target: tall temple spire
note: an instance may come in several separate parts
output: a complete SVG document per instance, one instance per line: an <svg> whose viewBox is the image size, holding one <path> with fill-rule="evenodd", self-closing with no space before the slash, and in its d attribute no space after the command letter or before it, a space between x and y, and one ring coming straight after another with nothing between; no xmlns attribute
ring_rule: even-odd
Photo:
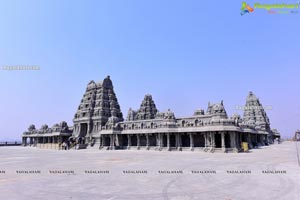
<svg viewBox="0 0 300 200"><path fill-rule="evenodd" d="M80 135L84 136L88 133L94 132L101 128L101 126L104 126L110 117L116 117L119 121L123 121L123 116L119 106L118 101L113 89L113 85L109 75L102 82L96 83L94 81L90 81L87 86L86 90L76 113L73 120L75 129L75 135ZM87 124L87 128L83 128L85 133L81 133L82 129L80 128L81 124Z"/></svg>
<svg viewBox="0 0 300 200"><path fill-rule="evenodd" d="M136 115L136 119L139 120L154 119L156 115L157 111L156 106L153 100L151 95L150 94L146 94L141 104L140 108L137 113Z"/></svg>
<svg viewBox="0 0 300 200"><path fill-rule="evenodd" d="M255 126L253 127L259 128L263 130L269 131L270 130L270 126L269 119L262 105L259 100L254 94L254 93L250 91L248 97L247 95L246 101L243 118L244 123L245 123L248 125Z"/></svg>
<svg viewBox="0 0 300 200"><path fill-rule="evenodd" d="M128 121L141 120L154 119L158 111L154 102L151 95L150 94L146 94L144 98L138 111L135 111L130 108L128 112L128 114L126 120Z"/></svg>

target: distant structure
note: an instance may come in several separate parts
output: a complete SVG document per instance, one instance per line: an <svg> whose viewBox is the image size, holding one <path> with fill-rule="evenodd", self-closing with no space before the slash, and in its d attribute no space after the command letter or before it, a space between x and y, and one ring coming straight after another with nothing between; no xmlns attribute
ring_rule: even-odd
<svg viewBox="0 0 300 200"><path fill-rule="evenodd" d="M293 136L293 141L300 141L300 130L298 129L295 133L294 138Z"/></svg>
<svg viewBox="0 0 300 200"><path fill-rule="evenodd" d="M59 148L62 142L66 142L72 140L77 141L78 149L85 148L92 148L104 150L124 149L165 150L171 151L176 150L182 151L183 150L213 152L217 151L222 152L239 152L242 148L242 142L247 142L250 148L272 144L276 138L280 138L280 135L276 129L271 129L269 119L262 105L257 97L251 91L246 99L243 118L239 114L234 114L229 118L222 102L213 104L209 103L206 112L202 109L196 110L193 115L187 117L177 118L170 109L165 112L159 112L151 95L146 94L138 110L129 109L126 119L124 120L116 95L114 92L112 82L109 76L101 82L97 83L90 81L87 86L86 90L75 114L73 120L74 126L70 127L64 122L50 129L45 125L38 132L32 124L27 131L23 135L23 146L31 145L43 148Z"/></svg>

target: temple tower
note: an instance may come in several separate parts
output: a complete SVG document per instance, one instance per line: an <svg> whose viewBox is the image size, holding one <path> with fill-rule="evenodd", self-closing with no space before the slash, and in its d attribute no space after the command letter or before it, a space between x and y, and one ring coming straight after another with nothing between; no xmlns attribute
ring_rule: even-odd
<svg viewBox="0 0 300 200"><path fill-rule="evenodd" d="M153 100L151 95L147 94L144 98L141 104L140 108L137 112L136 115L136 119L139 120L154 119L156 115L157 111L156 106Z"/></svg>
<svg viewBox="0 0 300 200"><path fill-rule="evenodd" d="M136 111L131 108L129 110L127 115L126 120L127 121L141 120L154 119L158 111L154 102L151 95L150 94L146 94L141 104L139 109Z"/></svg>
<svg viewBox="0 0 300 200"><path fill-rule="evenodd" d="M90 133L96 132L100 130L106 123L111 116L116 117L119 121L123 121L123 116L116 96L113 89L113 85L109 75L101 82L95 83L94 81L90 81L88 84L79 106L73 120L74 124L74 130L73 135L76 137L88 137Z"/></svg>
<svg viewBox="0 0 300 200"><path fill-rule="evenodd" d="M254 92L249 92L249 94L246 99L246 101L243 118L244 123L246 123L246 124L265 131L270 131L270 124L269 119L262 105L259 100L253 93Z"/></svg>

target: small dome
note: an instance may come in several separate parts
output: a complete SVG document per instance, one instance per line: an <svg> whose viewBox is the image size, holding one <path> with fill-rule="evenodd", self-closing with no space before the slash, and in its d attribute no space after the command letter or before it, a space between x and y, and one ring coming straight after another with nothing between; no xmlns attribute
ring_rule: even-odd
<svg viewBox="0 0 300 200"><path fill-rule="evenodd" d="M165 113L164 118L167 119L175 119L175 115L174 112L172 112L169 108L168 111Z"/></svg>
<svg viewBox="0 0 300 200"><path fill-rule="evenodd" d="M194 111L194 116L199 115L204 115L204 110L202 109L198 109Z"/></svg>
<svg viewBox="0 0 300 200"><path fill-rule="evenodd" d="M220 104L214 104L211 109L211 112L214 113L225 113L225 109L222 103Z"/></svg>

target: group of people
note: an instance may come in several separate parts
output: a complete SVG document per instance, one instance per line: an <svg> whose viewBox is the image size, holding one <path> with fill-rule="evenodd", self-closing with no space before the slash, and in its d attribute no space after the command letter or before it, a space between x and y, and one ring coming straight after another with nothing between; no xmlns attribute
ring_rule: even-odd
<svg viewBox="0 0 300 200"><path fill-rule="evenodd" d="M75 138L69 138L69 139L64 141L62 144L62 150L68 150L73 147L75 148L73 149L77 149L78 144L84 144L85 142L85 138L79 137L78 139L77 137L77 141Z"/></svg>
<svg viewBox="0 0 300 200"><path fill-rule="evenodd" d="M70 147L70 142L68 141L64 141L62 144L62 150L68 150Z"/></svg>

